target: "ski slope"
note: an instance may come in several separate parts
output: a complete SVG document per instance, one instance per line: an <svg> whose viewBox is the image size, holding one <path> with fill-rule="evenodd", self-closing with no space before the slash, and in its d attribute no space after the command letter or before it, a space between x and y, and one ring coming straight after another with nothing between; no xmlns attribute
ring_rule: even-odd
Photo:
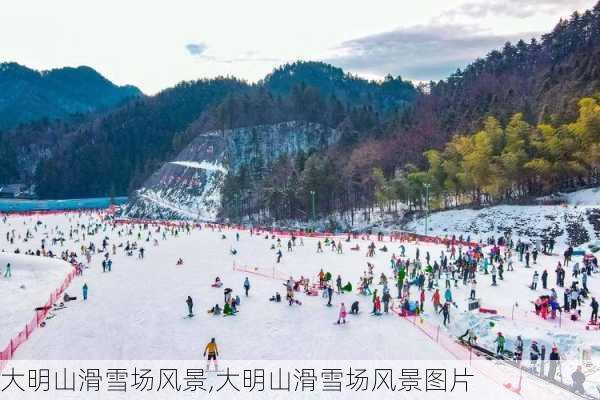
<svg viewBox="0 0 600 400"><path fill-rule="evenodd" d="M333 307L325 307L326 299L298 293L296 298L302 302L302 306L271 302L269 298L277 291L285 298L284 278L305 276L315 281L320 270L331 272L334 278L340 274L344 283L350 281L354 287L367 268L367 261L374 264L375 284L382 272L392 279L389 259L393 253L399 254L398 243L385 242L390 252L377 251L374 258L366 258L365 253L370 240L342 241L344 254L338 254L325 247L323 253L316 253L318 239L305 238L288 253L286 237L281 240L282 262L276 264L277 241L240 230L239 242L233 230L194 229L190 234L180 230L177 237L169 233L165 241L153 227L147 230L138 225L105 225L96 214L88 215L65 214L39 217L9 217L7 222L0 225L1 238L12 228L22 234L38 220L45 222L28 242L2 243L9 252L18 246L22 251L38 249L41 238L63 232L66 239L64 246L47 244L55 253L67 249L80 253L81 244L93 241L98 247L105 236L115 246L136 241L146 249L145 259L126 255L121 246L112 257L112 271L104 273L101 267L102 254L94 254L83 276L75 279L68 290L69 294L78 297L33 335L17 352L16 358L22 360L188 360L201 359L204 344L213 336L218 339L223 364L229 360L451 360L453 355L426 336L409 322L392 313L378 317L369 315L372 308L370 297L352 293L333 296ZM597 333L586 331L582 322L557 326L555 322L541 320L530 313L530 301L543 292L532 292L528 287L533 269L525 269L517 260L514 272L507 272L497 288L484 278L479 283L478 295L484 306L498 309L500 314L492 328L487 315L465 312L468 288L459 287L453 290L458 309L453 309L450 327L441 329L442 334L457 336L468 327L479 326L480 343L489 345L498 330L503 330L510 344L516 334L524 335L526 350L531 339L558 344L564 354L576 365L583 347L595 346ZM46 297L40 288L39 301L18 296L3 297L3 325L15 329L29 320L32 314L26 311ZM217 303L223 306L223 289L210 287L217 276L242 299L239 312L235 317L212 316L205 311ZM349 317L349 324L336 326L340 302L344 302L348 309L354 300L360 301L361 314ZM423 256L428 250L433 260L446 248L442 245L406 243L408 257L414 258L417 246ZM31 263L43 265L60 279L65 272L64 265L52 260L30 256L18 256L32 259ZM441 324L440 316L433 313L429 291L425 307L424 320L435 327ZM86 229L81 229L70 239L66 233L78 224L100 227L98 234L84 236ZM535 268L553 267L558 257L541 255ZM491 371L486 377L501 390L502 398L510 398L513 394L501 388ZM195 317L187 320L187 295L193 297ZM593 293L600 290L600 281L595 275L587 281ZM249 298L243 295L243 280L248 275L251 285ZM81 300L81 288L85 282L90 288L87 302ZM234 266L248 268L250 273L234 270ZM514 303L520 304L516 314L511 314ZM355 243L360 245L361 251L349 250ZM182 266L175 265L178 258L185 260ZM561 398L568 398L564 391L557 391ZM392 295L396 296L396 289L390 284ZM554 279L552 273L549 280L552 288ZM231 255L231 249L237 249L237 255ZM15 267L14 275L21 273Z"/></svg>

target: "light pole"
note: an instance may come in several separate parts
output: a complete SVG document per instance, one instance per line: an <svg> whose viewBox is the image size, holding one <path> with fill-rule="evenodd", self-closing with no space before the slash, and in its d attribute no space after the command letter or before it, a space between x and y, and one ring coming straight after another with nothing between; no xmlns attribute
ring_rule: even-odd
<svg viewBox="0 0 600 400"><path fill-rule="evenodd" d="M313 190L311 190L310 193L312 197L312 208L313 220L316 220L315 205L315 191Z"/></svg>
<svg viewBox="0 0 600 400"><path fill-rule="evenodd" d="M427 237L428 233L428 226L429 206L429 189L431 185L428 183L424 183L424 186L426 190L426 207L425 226L425 234Z"/></svg>

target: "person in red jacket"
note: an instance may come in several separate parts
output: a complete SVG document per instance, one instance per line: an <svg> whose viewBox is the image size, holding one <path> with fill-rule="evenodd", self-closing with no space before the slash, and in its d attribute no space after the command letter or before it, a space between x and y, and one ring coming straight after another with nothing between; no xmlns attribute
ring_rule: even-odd
<svg viewBox="0 0 600 400"><path fill-rule="evenodd" d="M435 312L438 313L438 311L441 305L441 296L438 288L436 290L432 297L433 304Z"/></svg>
<svg viewBox="0 0 600 400"><path fill-rule="evenodd" d="M381 300L379 296L375 296L374 305L374 314L377 315L381 315Z"/></svg>
<svg viewBox="0 0 600 400"><path fill-rule="evenodd" d="M423 289L421 289L420 294L420 308L421 314L424 310L424 304L426 296L425 294L425 290Z"/></svg>

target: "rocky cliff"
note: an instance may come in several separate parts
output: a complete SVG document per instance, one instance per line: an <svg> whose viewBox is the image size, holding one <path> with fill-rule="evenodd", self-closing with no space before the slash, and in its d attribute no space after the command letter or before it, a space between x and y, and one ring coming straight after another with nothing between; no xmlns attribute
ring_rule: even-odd
<svg viewBox="0 0 600 400"><path fill-rule="evenodd" d="M228 171L237 172L241 167L257 160L265 164L271 163L283 155L292 155L302 151L319 150L339 141L339 133L320 124L294 121L275 124L254 126L200 134L172 160L163 164L161 168L152 175L133 196L124 213L127 217L140 218L158 218L175 219L190 218L211 221L216 220L221 204L221 187Z"/></svg>

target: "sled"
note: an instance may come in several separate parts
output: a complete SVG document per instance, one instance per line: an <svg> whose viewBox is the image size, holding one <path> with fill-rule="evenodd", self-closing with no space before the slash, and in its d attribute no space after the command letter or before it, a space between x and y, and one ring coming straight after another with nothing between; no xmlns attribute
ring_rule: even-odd
<svg viewBox="0 0 600 400"><path fill-rule="evenodd" d="M495 315L498 314L498 311L494 309L490 309L482 307L479 307L478 311L482 313Z"/></svg>

